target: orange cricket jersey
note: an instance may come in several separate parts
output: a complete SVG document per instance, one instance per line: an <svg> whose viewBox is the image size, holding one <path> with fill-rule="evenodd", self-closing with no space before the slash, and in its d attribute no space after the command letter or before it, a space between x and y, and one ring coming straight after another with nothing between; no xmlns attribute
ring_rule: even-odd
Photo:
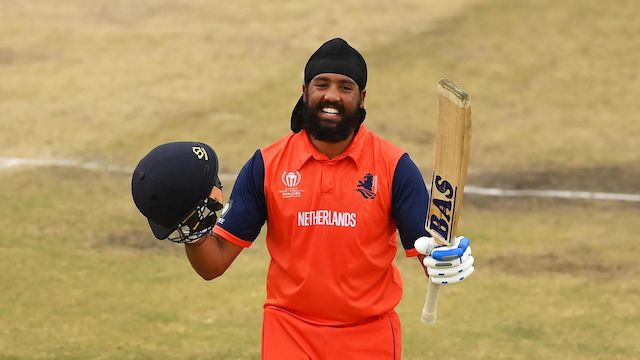
<svg viewBox="0 0 640 360"><path fill-rule="evenodd" d="M234 187L229 204L213 231L227 240L242 246L249 246L257 236L263 223L267 223L266 243L271 257L267 278L267 295L265 306L279 307L309 322L326 325L341 325L355 323L389 312L399 303L402 293L401 277L393 261L397 250L396 230L402 225L401 235L407 255L416 255L412 241L426 233L424 229L428 197L425 185L417 169L402 150L361 126L349 147L339 156L329 159L312 145L305 131L289 135L262 149L243 168ZM402 157L411 164L398 175L396 169Z"/></svg>

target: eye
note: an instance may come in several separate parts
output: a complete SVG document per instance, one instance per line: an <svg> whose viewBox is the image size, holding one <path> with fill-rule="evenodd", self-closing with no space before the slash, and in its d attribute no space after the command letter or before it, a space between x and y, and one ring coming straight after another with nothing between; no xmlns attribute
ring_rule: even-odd
<svg viewBox="0 0 640 360"><path fill-rule="evenodd" d="M327 88L327 84L325 83L318 83L314 86L317 88L323 89Z"/></svg>
<svg viewBox="0 0 640 360"><path fill-rule="evenodd" d="M353 87L348 85L344 85L343 87L342 85L342 91L346 92L350 92L353 91Z"/></svg>

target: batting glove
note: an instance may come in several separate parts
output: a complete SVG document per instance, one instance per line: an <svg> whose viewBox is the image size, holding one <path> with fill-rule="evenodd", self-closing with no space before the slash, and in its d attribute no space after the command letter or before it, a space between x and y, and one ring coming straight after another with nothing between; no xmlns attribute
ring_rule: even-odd
<svg viewBox="0 0 640 360"><path fill-rule="evenodd" d="M452 284L462 281L471 275L474 270L474 259L471 253L470 240L465 237L461 236L456 238L451 246L437 246L433 238L429 237L420 237L414 244L415 249L420 253L427 256L422 260L432 282L439 284Z"/></svg>

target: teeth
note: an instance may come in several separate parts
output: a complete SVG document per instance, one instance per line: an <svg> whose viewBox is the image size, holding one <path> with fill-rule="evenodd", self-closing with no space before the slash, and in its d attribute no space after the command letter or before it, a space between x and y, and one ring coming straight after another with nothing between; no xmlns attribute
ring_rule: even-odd
<svg viewBox="0 0 640 360"><path fill-rule="evenodd" d="M332 108L326 107L328 108L323 108L322 111L326 113L334 114L338 114L339 111L337 109L333 108Z"/></svg>

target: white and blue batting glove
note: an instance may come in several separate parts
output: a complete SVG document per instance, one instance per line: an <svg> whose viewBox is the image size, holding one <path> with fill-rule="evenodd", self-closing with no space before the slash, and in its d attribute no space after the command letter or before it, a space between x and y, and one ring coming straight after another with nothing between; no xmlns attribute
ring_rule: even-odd
<svg viewBox="0 0 640 360"><path fill-rule="evenodd" d="M430 278L433 283L442 285L456 283L462 281L471 275L474 270L474 259L471 253L470 240L462 235L456 238L451 246L442 246L438 247L433 238L429 237L420 237L414 244L415 249L423 255L427 255L423 261L424 266L426 267Z"/></svg>

